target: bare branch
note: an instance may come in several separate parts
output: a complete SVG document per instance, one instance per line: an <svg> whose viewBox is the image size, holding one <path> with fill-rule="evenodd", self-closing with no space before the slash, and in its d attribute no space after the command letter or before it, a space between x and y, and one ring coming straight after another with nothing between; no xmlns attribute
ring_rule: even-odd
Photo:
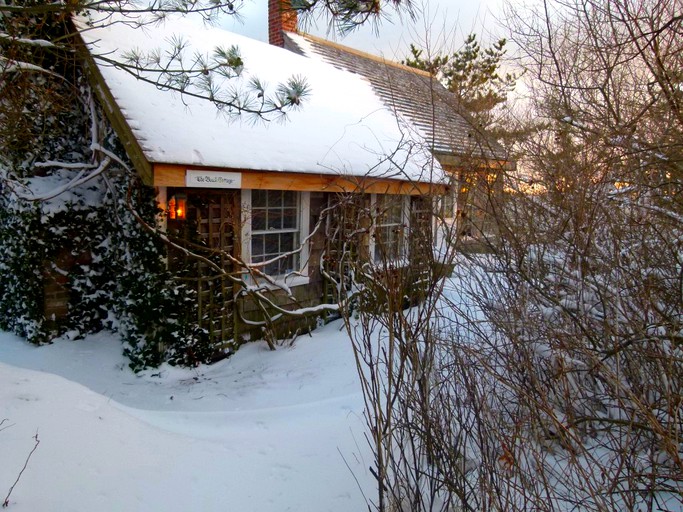
<svg viewBox="0 0 683 512"><path fill-rule="evenodd" d="M3 502L2 508L7 508L9 505L9 500L13 491L27 467L30 460L32 456L37 449L40 443L38 436L38 431L33 438L35 442L33 447L26 458L24 464L17 477L15 481L11 486Z"/></svg>

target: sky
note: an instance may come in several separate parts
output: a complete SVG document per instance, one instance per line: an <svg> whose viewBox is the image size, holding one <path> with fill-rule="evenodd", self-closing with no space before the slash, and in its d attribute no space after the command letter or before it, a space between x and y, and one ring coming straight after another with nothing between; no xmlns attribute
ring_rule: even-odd
<svg viewBox="0 0 683 512"><path fill-rule="evenodd" d="M325 19L304 27L304 31L357 49L393 60L400 60L408 56L410 43L416 43L418 47L429 47L434 53L457 50L467 35L474 32L484 44L505 35L498 20L502 17L502 5L504 0L413 0L418 14L417 19L412 20L406 15L399 16L391 9L386 10L390 19L383 19L377 28L367 24L344 38L329 32ZM241 12L242 22L232 19L227 20L221 25L227 29L260 40L267 41L267 0L246 0Z"/></svg>

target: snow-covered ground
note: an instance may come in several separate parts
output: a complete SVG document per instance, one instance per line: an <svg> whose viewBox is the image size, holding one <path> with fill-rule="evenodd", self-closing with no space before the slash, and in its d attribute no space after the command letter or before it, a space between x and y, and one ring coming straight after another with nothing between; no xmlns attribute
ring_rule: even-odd
<svg viewBox="0 0 683 512"><path fill-rule="evenodd" d="M38 434L40 443L10 498L9 510L19 512L210 511L233 512L334 511L345 512L367 510L365 497L374 498L375 480L368 468L374 464L365 436L362 398L350 341L338 320L272 353L262 342L246 344L232 358L193 370L165 366L136 375L129 370L118 339L107 332L76 341L61 339L51 345L36 347L8 333L0 334L0 504L21 470ZM555 480L557 509L576 510L575 499L590 499L591 488L565 502L565 492L581 491L581 486L564 488L570 479L591 476L590 485L600 487L605 471L613 471L620 452L605 452L602 445L588 443L579 457L554 450L531 452L526 460L544 461L546 482ZM483 320L454 275L445 292L443 321L464 310L468 317ZM680 494L661 492L651 510L682 511Z"/></svg>
<svg viewBox="0 0 683 512"><path fill-rule="evenodd" d="M0 431L0 502L4 499L33 445L36 431L41 442L10 499L10 511L260 511L349 511L366 509L363 492L373 495L373 478L367 469L373 463L364 436L361 397L350 342L336 321L282 349L270 353L262 342L245 345L233 358L194 371L168 367L133 375L121 353L121 343L111 334L103 333L77 341L59 340L50 346L35 347L12 335L0 331L0 420L7 418Z"/></svg>

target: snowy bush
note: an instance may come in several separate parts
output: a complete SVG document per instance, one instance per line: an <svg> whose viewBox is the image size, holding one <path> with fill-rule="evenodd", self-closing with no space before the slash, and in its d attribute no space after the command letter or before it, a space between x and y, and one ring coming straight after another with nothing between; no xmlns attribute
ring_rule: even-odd
<svg viewBox="0 0 683 512"><path fill-rule="evenodd" d="M106 328L120 331L133 367L137 369L165 361L192 366L211 357L202 332L197 326L191 291L165 268L165 246L138 219L154 226L158 213L153 190L140 184L113 132L95 102L73 48L72 6L45 11L31 1L0 17L0 32L4 32L0 60L31 72L20 72L12 65L0 66L0 215L0 328L10 330L37 344L66 333L71 339Z"/></svg>
<svg viewBox="0 0 683 512"><path fill-rule="evenodd" d="M207 361L214 355L206 340L205 333L195 325L193 292L165 267L166 248L157 235L148 231L138 218L154 226L159 212L152 188L143 186L126 164L126 158L113 133L92 101L89 87L81 86L77 90L75 107L67 112L67 118L52 122L49 133L34 141L33 152L20 161L15 147L3 146L2 172L3 193L0 199L0 244L4 249L0 262L0 327L14 332L35 343L43 343L67 332L71 339L109 327L120 332L133 368L137 369L167 361L177 364L192 365ZM110 154L117 155L120 163L110 163L105 176L96 176L82 183L71 183L79 171L88 172L97 167L92 143L84 143L94 136ZM68 301L66 316L45 313L46 285L51 280L59 282L58 288Z"/></svg>
<svg viewBox="0 0 683 512"><path fill-rule="evenodd" d="M36 205L30 205L22 211L11 210L7 196L3 195L0 199L0 245L4 254L0 262L0 328L12 331L34 342L44 341L47 337L44 331L42 266L44 246L40 239L33 236L40 223L40 213Z"/></svg>
<svg viewBox="0 0 683 512"><path fill-rule="evenodd" d="M129 346L125 349L135 368L159 364L162 360L191 366L206 361L213 355L204 343L203 333L189 320L193 318L193 294L165 268L165 247L158 237L146 231L127 206L128 189L132 187L138 192L132 195L136 213L154 224L158 211L152 189L142 186L126 172L112 173L107 183L100 178L46 201L25 201L10 193L3 195L3 207L0 214L0 243L5 248L0 264L0 326L39 344L68 331L71 338L106 328L118 329ZM68 316L63 319L46 318L44 314L44 290L47 271L66 276L64 284L69 294ZM62 171L24 181L34 192L55 188L71 178L68 172Z"/></svg>

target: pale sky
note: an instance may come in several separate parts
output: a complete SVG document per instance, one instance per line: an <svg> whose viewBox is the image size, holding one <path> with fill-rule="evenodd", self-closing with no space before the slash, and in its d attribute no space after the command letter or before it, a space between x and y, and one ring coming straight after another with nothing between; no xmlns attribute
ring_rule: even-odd
<svg viewBox="0 0 683 512"><path fill-rule="evenodd" d="M357 49L385 57L392 60L402 60L409 52L408 48L411 41L421 47L429 46L435 54L441 51L452 51L458 48L469 33L475 32L484 44L505 35L498 20L502 17L502 0L421 0L414 0L416 7L420 12L417 20L413 21L406 16L400 17L391 9L387 9L391 19L383 19L379 27L364 26L344 38L328 32L324 19L318 21L317 25L304 27L304 31L326 38ZM220 24L225 28L259 40L267 41L267 0L245 0L245 5L240 12L243 19L242 24L231 19Z"/></svg>

